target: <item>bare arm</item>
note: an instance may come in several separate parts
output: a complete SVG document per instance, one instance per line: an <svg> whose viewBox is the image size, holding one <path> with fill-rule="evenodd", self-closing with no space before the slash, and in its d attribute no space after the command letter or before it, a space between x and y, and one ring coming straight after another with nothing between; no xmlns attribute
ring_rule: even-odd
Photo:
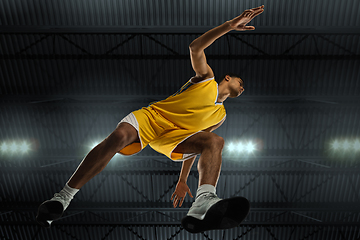
<svg viewBox="0 0 360 240"><path fill-rule="evenodd" d="M196 156L195 156L191 158L187 160L185 160L182 164L182 168L180 174L179 181L185 183L186 185L187 179L188 177L193 164L196 158Z"/></svg>
<svg viewBox="0 0 360 240"><path fill-rule="evenodd" d="M186 183L192 166L196 158L196 156L195 156L191 158L187 160L186 160L182 163L182 167L178 183L174 192L172 195L171 200L173 200L173 207L176 208L179 203L179 207L181 207L187 193L188 193L190 197L193 197L189 188Z"/></svg>
<svg viewBox="0 0 360 240"><path fill-rule="evenodd" d="M228 22L227 22L205 33L196 39L189 45L190 55L192 66L196 74L196 78L202 78L200 79L211 78L215 76L211 68L207 63L207 62L204 50L209 46L217 39L231 30L230 26Z"/></svg>
<svg viewBox="0 0 360 240"><path fill-rule="evenodd" d="M201 81L202 79L215 77L211 68L207 63L206 58L204 51L207 47L211 45L214 41L222 36L228 32L232 30L243 31L249 30L253 30L256 28L252 26L246 26L254 17L260 14L264 11L263 8L263 4L262 6L244 11L241 15L231 20L224 23L223 24L208 31L193 41L189 46L190 51L190 55L192 66L196 74L195 81Z"/></svg>

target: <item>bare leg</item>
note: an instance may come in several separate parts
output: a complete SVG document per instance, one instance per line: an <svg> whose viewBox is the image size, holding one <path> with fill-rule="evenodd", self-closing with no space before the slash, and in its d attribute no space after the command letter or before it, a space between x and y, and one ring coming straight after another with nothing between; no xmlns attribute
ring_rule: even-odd
<svg viewBox="0 0 360 240"><path fill-rule="evenodd" d="M139 141L138 135L136 129L127 123L120 123L117 127L108 137L89 152L62 190L54 195L54 197L49 200L42 203L39 207L36 219L39 224L45 227L50 227L52 221L60 218L69 205L71 200L78 190L86 183L105 168L105 167L114 155L126 146L134 142Z"/></svg>
<svg viewBox="0 0 360 240"><path fill-rule="evenodd" d="M109 136L89 152L69 180L68 185L73 188L79 189L86 183L96 175L102 171L115 154L128 145L134 142L139 141L138 135L136 129L127 123L120 123L117 127Z"/></svg>
<svg viewBox="0 0 360 240"><path fill-rule="evenodd" d="M221 166L221 153L224 146L224 139L215 134L208 132L201 132L191 137L185 141L176 148L176 152L185 153L201 153L201 155L198 163L199 181L199 187L197 191L195 200L192 205L187 214L181 221L183 228L192 233L198 233L208 230L233 228L237 226L245 219L249 212L250 208L249 202L246 198L240 197L234 197L225 199L221 199L217 197L215 188L219 177Z"/></svg>
<svg viewBox="0 0 360 240"><path fill-rule="evenodd" d="M201 155L197 166L199 174L199 186L206 184L210 184L216 187L220 173L222 160L221 156L224 145L224 139L214 133L208 132L201 132L192 136L179 145L174 151L180 153L200 153Z"/></svg>

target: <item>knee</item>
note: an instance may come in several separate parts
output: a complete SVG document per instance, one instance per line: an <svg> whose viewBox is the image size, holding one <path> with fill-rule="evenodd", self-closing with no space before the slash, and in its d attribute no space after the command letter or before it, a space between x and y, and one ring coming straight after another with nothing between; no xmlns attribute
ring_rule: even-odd
<svg viewBox="0 0 360 240"><path fill-rule="evenodd" d="M128 136L127 132L119 128L116 128L106 139L107 145L113 149L117 152L124 148L127 145L131 143L129 143L130 139L130 136Z"/></svg>
<svg viewBox="0 0 360 240"><path fill-rule="evenodd" d="M214 134L208 139L208 143L207 145L214 150L218 150L222 151L223 147L224 149L225 142L224 138L221 137L215 134Z"/></svg>

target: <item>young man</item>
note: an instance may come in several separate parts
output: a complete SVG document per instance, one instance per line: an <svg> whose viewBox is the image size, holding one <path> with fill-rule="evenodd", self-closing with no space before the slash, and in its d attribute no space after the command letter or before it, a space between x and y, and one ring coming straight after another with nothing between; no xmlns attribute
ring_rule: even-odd
<svg viewBox="0 0 360 240"><path fill-rule="evenodd" d="M179 91L168 98L131 113L123 119L109 136L89 152L61 191L55 194L53 198L40 204L36 219L42 226L49 227L52 221L60 218L74 196L81 187L97 174L102 171L116 153L131 155L140 151L148 144L155 150L164 154L174 161L183 161L179 181L172 196L173 206L181 206L187 193L192 197L186 181L197 154L201 154L198 164L199 182L196 198L186 217L181 221L184 228L191 232L198 232L213 229L221 229L235 227L245 218L249 210L249 203L245 198L221 199L217 197L215 188L219 177L222 159L221 155L225 140L212 132L225 121L226 114L223 103L228 97L235 98L242 94L244 87L242 79L235 75L227 74L218 85L214 79L214 73L207 63L204 50L217 39L231 30L243 31L256 29L252 26L246 26L253 18L264 11L264 6L247 10L237 17L205 33L191 43L189 47L192 66L196 74Z"/></svg>

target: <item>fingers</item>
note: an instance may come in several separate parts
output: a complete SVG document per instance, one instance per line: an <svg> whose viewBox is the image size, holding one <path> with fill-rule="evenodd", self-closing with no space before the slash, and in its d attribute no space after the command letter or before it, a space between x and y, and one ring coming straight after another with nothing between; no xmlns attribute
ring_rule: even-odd
<svg viewBox="0 0 360 240"><path fill-rule="evenodd" d="M264 11L264 9L261 9L251 12L250 16L248 17L253 18L256 16L260 14Z"/></svg>
<svg viewBox="0 0 360 240"><path fill-rule="evenodd" d="M254 10L263 9L264 7L264 5L261 5L261 6L254 8L251 9Z"/></svg>
<svg viewBox="0 0 360 240"><path fill-rule="evenodd" d="M187 192L192 199L193 197L193 196L190 191L190 188Z"/></svg>
<svg viewBox="0 0 360 240"><path fill-rule="evenodd" d="M257 11L253 11L245 13L244 16L245 17L249 19L248 22L249 22L264 11L265 10L261 9ZM245 29L248 30L255 30L251 28L252 29Z"/></svg>
<svg viewBox="0 0 360 240"><path fill-rule="evenodd" d="M180 198L176 192L175 191L172 195L171 199L173 202L173 207L176 208L178 204L180 199L181 199L181 196Z"/></svg>
<svg viewBox="0 0 360 240"><path fill-rule="evenodd" d="M261 5L261 6L254 8L248 10L250 11L254 11L263 10L264 6L265 5Z"/></svg>
<svg viewBox="0 0 360 240"><path fill-rule="evenodd" d="M241 16L249 19L251 19L248 21L250 21L255 17L263 12L264 11L259 11L261 12L251 12L245 13Z"/></svg>
<svg viewBox="0 0 360 240"><path fill-rule="evenodd" d="M245 10L244 12L253 12L257 11L264 10L264 5L254 8Z"/></svg>
<svg viewBox="0 0 360 240"><path fill-rule="evenodd" d="M265 11L262 9L261 10L256 12L252 17L253 18L262 13L263 12Z"/></svg>
<svg viewBox="0 0 360 240"><path fill-rule="evenodd" d="M180 199L176 198L173 203L173 207L176 208L179 200Z"/></svg>
<svg viewBox="0 0 360 240"><path fill-rule="evenodd" d="M175 196L173 200L173 205L175 209L178 203L178 196Z"/></svg>
<svg viewBox="0 0 360 240"><path fill-rule="evenodd" d="M179 203L179 207L181 207L184 201L186 194L185 192L185 196L181 197L177 195L174 193L171 198L172 201L173 199L173 207L176 208ZM190 191L188 191L189 196L193 198L193 197Z"/></svg>
<svg viewBox="0 0 360 240"><path fill-rule="evenodd" d="M253 26L245 26L245 28L244 26L245 30L255 30L255 27Z"/></svg>
<svg viewBox="0 0 360 240"><path fill-rule="evenodd" d="M255 17L265 11L263 10L265 9L261 8L253 12L253 17Z"/></svg>
<svg viewBox="0 0 360 240"><path fill-rule="evenodd" d="M179 207L181 207L184 200L184 198L182 198L180 202Z"/></svg>

